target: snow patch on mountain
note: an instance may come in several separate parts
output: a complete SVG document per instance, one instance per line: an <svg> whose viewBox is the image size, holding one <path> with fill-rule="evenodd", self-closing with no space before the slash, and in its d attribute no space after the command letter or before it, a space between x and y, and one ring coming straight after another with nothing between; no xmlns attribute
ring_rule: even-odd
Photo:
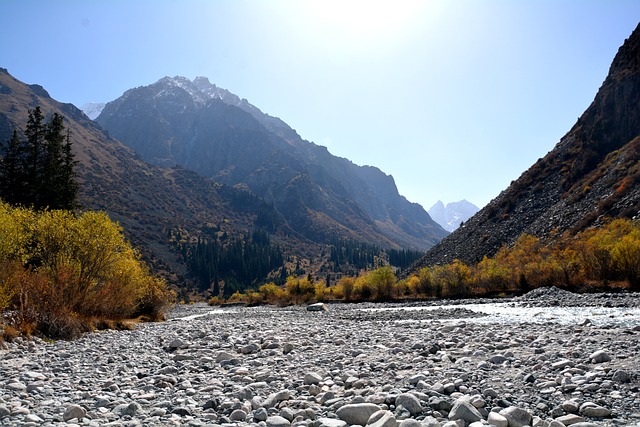
<svg viewBox="0 0 640 427"><path fill-rule="evenodd" d="M95 120L99 115L105 107L106 103L92 102L88 102L84 104L80 108L91 120Z"/></svg>
<svg viewBox="0 0 640 427"><path fill-rule="evenodd" d="M448 203L445 207L443 202L439 201L428 210L428 213L434 221L435 221L445 229L451 232L460 227L461 223L465 222L479 211L479 208L473 204L465 200L461 200L461 201Z"/></svg>

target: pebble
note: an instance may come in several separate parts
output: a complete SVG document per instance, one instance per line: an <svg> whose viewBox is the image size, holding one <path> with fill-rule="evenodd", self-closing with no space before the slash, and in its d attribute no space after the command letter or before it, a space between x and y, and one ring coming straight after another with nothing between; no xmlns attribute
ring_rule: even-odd
<svg viewBox="0 0 640 427"><path fill-rule="evenodd" d="M349 425L396 427L478 427L489 424L499 427L577 427L638 425L640 402L638 385L640 360L639 331L632 327L604 325L598 320L572 325L524 323L512 324L496 323L456 306L464 300L395 304L327 304L329 309L320 313L308 312L305 307L212 308L202 304L176 306L169 322L141 324L131 331L104 331L89 333L74 341L46 342L37 338L13 340L0 350L0 425L23 426L119 426L124 427L185 425L194 427L235 424L245 426L345 427ZM524 304L544 309L546 303L598 307L610 299L617 308L638 309L640 299L634 294L605 294L575 295L551 289L535 290L521 298L500 300L500 304ZM401 310L441 304L429 310ZM496 303L488 300L473 303Z"/></svg>

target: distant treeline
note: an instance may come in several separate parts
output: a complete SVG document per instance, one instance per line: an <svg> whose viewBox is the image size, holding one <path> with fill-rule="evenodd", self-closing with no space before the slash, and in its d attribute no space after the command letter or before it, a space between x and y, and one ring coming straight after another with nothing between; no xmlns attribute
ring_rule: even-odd
<svg viewBox="0 0 640 427"><path fill-rule="evenodd" d="M415 261L421 257L424 253L420 251L409 249L395 249L381 248L380 246L361 242L354 240L341 240L335 239L330 244L330 257L329 259L333 266L333 271L348 274L356 274L362 270L370 270L381 266L387 264L402 270L408 267Z"/></svg>
<svg viewBox="0 0 640 427"><path fill-rule="evenodd" d="M212 294L217 295L222 291L223 295L228 296L239 290L243 290L260 284L266 281L272 272L280 272L284 277L276 277L271 279L283 283L286 278L286 272L282 250L279 246L271 244L269 236L264 230L257 230L250 234L238 237L230 238L225 234L208 238L200 238L194 243L183 242L180 233L176 233L173 237L178 243L179 250L198 282L201 291L210 290Z"/></svg>

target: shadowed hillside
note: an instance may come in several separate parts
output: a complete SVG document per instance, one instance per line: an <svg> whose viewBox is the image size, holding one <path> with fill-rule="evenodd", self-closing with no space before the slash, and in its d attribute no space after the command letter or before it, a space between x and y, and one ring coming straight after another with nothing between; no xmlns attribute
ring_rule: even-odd
<svg viewBox="0 0 640 427"><path fill-rule="evenodd" d="M153 84L129 90L119 98L107 104L96 121L114 136L132 148L146 160L160 166L180 166L222 183L242 186L273 205L293 230L315 242L325 242L334 238L356 239L393 248L410 247L424 250L432 246L448 233L434 222L420 205L408 201L399 194L393 178L374 167L362 167L330 154L327 149L304 140L280 119L269 116L247 102L201 77L191 81L183 77L166 77Z"/></svg>

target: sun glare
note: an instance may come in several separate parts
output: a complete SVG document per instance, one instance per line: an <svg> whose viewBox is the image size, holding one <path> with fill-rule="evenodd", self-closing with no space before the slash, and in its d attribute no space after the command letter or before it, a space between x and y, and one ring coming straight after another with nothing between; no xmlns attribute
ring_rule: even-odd
<svg viewBox="0 0 640 427"><path fill-rule="evenodd" d="M345 42L352 42L373 41L378 39L391 37L401 34L409 27L415 24L417 12L429 2L425 0L402 0L398 1L380 0L311 0L306 2L313 21L331 33L326 35L340 38Z"/></svg>

